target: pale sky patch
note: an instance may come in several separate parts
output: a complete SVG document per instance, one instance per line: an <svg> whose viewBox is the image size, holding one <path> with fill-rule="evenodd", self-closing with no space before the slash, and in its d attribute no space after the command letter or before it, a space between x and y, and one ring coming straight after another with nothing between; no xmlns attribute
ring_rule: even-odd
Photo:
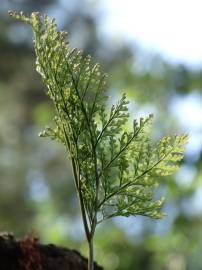
<svg viewBox="0 0 202 270"><path fill-rule="evenodd" d="M103 28L105 32L115 36L122 36L129 40L134 40L143 47L149 50L159 52L166 58L173 62L181 62L193 66L197 66L202 65L202 0L168 0L126 0L122 1L114 0L104 0L100 2L101 6L104 11Z"/></svg>

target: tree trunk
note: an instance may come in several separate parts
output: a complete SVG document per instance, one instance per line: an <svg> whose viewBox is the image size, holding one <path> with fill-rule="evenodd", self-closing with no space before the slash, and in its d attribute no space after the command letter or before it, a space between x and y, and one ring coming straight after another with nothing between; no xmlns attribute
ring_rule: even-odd
<svg viewBox="0 0 202 270"><path fill-rule="evenodd" d="M88 270L88 260L82 256L80 254L78 251L56 246L52 244L45 245L38 243L37 239L33 237L26 237L25 239L17 241L12 235L8 234L2 234L0 237L0 269L3 270L59 270ZM103 268L94 263L94 270L103 270Z"/></svg>

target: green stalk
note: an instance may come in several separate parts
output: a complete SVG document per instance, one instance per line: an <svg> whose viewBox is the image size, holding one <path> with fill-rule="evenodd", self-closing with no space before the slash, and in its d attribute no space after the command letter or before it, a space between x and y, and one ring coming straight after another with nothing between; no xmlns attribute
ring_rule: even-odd
<svg viewBox="0 0 202 270"><path fill-rule="evenodd" d="M89 250L88 265L88 270L94 270L94 254L93 241L93 237L91 237L88 242Z"/></svg>

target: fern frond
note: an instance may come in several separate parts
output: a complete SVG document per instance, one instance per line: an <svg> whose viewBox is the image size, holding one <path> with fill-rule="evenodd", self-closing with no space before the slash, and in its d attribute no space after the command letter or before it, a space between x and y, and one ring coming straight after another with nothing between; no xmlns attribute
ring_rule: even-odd
<svg viewBox="0 0 202 270"><path fill-rule="evenodd" d="M67 34L62 31L58 31L55 20L51 20L48 16L42 16L38 13L33 13L29 19L22 13L14 13L9 14L32 25L34 36L34 44L36 55L36 69L40 74L48 90L47 92L54 104L56 109L55 128L47 128L40 135L49 137L62 143L66 146L72 164L76 186L79 195L87 237L94 232L96 224L105 219L115 216L143 215L153 218L159 218L163 215L159 212L164 199L153 201L153 193L158 183L158 177L170 175L176 171L183 156L184 146L187 142L187 135L165 136L155 146L151 143L149 130L152 122L152 115L144 119L134 120L131 130L126 130L126 125L129 119L128 104L125 93L115 106L113 104L108 114L105 102L107 97L105 93L106 87L106 76L102 71L99 64L94 64L90 56L86 56L82 51L72 48L66 40ZM101 212L102 218L98 221L96 216Z"/></svg>

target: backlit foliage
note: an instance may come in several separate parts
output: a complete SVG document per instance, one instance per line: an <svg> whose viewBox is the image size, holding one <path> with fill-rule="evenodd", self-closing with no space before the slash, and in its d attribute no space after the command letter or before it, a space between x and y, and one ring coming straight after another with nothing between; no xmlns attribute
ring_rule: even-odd
<svg viewBox="0 0 202 270"><path fill-rule="evenodd" d="M90 56L85 56L80 50L72 48L66 40L66 32L58 31L55 21L46 16L42 16L38 13L33 13L29 19L21 13L10 12L11 16L31 24L34 36L34 44L36 55L36 69L40 74L47 88L47 92L54 104L56 113L55 119L55 128L46 128L40 135L60 142L66 147L68 156L72 163L76 188L78 192L87 235L93 233L97 224L113 216L120 216L141 215L156 218L162 217L160 210L164 198L153 201L153 192L158 183L158 177L170 175L178 169L178 163L183 157L184 146L187 141L187 135L166 136L155 145L151 144L149 129L152 122L152 115L138 121L134 120L130 130L126 130L126 124L129 120L128 103L125 93L109 112L106 107L106 76L102 71L99 64L94 64Z"/></svg>

